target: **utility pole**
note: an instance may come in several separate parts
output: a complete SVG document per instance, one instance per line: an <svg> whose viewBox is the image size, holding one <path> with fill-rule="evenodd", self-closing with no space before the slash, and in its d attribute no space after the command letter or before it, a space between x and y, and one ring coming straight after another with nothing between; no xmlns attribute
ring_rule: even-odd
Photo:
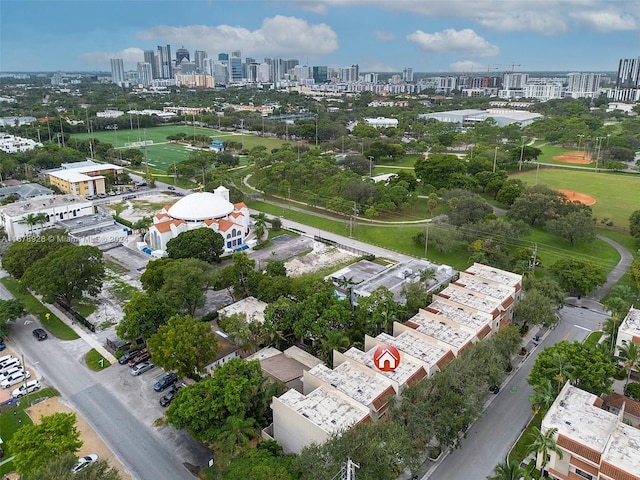
<svg viewBox="0 0 640 480"><path fill-rule="evenodd" d="M292 188L288 187L288 202L289 210L291 210L291 189Z"/></svg>
<svg viewBox="0 0 640 480"><path fill-rule="evenodd" d="M497 155L497 153L498 147L496 146L494 150L494 156L493 169L493 173L497 172L496 171Z"/></svg>
<svg viewBox="0 0 640 480"><path fill-rule="evenodd" d="M355 468L359 469L361 467L355 463L349 458L348 458L346 463L343 466L340 473L340 480L355 480Z"/></svg>
<svg viewBox="0 0 640 480"><path fill-rule="evenodd" d="M534 243L533 249L532 250L532 254L530 264L529 266L532 271L534 271L536 266L537 260L537 243Z"/></svg>
<svg viewBox="0 0 640 480"><path fill-rule="evenodd" d="M427 258L428 245L429 233L429 224L426 225L425 242L425 254L424 256L426 260Z"/></svg>
<svg viewBox="0 0 640 480"><path fill-rule="evenodd" d="M369 158L369 176L371 179L372 175L372 162L374 158L373 156L369 156L368 158Z"/></svg>
<svg viewBox="0 0 640 480"><path fill-rule="evenodd" d="M241 142L242 150L244 150L244 119L241 119Z"/></svg>

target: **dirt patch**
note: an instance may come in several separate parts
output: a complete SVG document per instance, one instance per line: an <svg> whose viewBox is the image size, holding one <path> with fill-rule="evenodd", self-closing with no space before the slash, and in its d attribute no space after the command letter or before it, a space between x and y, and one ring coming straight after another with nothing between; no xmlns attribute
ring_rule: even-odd
<svg viewBox="0 0 640 480"><path fill-rule="evenodd" d="M125 201L126 208L120 213L120 217L121 217L134 223L145 216L154 216L164 205L172 205L177 202L180 198L173 195L158 194L156 195L151 195Z"/></svg>
<svg viewBox="0 0 640 480"><path fill-rule="evenodd" d="M592 205L596 203L595 199L589 195L579 192L567 190L559 189L557 191L564 194L571 201L577 201L583 204L588 206Z"/></svg>
<svg viewBox="0 0 640 480"><path fill-rule="evenodd" d="M338 265L346 261L354 259L357 255L320 242L314 242L313 247L313 251L306 255L300 257L296 257L285 263L286 270L288 275L294 277L303 275L317 270L321 268L334 265Z"/></svg>
<svg viewBox="0 0 640 480"><path fill-rule="evenodd" d="M555 156L554 155L553 160L560 162L566 163L579 164L588 164L592 163L592 157L591 153L583 151L568 151L561 155Z"/></svg>
<svg viewBox="0 0 640 480"><path fill-rule="evenodd" d="M76 413L76 426L80 434L80 438L83 444L77 454L79 456L87 455L91 453L96 453L100 459L105 460L114 468L118 470L123 480L131 480L131 477L124 467L109 448L104 443L83 417L79 413L75 412L58 397L48 399L25 410L31 419L35 424L39 424L42 416L47 416L56 413Z"/></svg>

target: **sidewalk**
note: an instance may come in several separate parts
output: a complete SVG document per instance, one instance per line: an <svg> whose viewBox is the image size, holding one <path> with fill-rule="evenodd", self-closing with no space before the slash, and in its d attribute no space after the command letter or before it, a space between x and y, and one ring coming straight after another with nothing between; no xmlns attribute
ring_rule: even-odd
<svg viewBox="0 0 640 480"><path fill-rule="evenodd" d="M54 305L43 302L41 303L62 321L75 331L86 343L97 351L112 364L117 363L117 359L106 349L98 339L96 334L88 332L79 325L74 322L61 310Z"/></svg>

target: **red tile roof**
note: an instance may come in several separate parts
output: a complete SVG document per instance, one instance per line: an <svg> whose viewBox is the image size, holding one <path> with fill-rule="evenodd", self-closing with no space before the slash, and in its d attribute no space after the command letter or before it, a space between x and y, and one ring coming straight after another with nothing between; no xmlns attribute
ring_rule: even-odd
<svg viewBox="0 0 640 480"><path fill-rule="evenodd" d="M219 230L222 231L226 231L233 227L238 227L236 224L228 220L224 219L220 219L219 221L218 219Z"/></svg>
<svg viewBox="0 0 640 480"><path fill-rule="evenodd" d="M248 208L246 204L244 202L234 203L234 208L237 210L239 210L243 208Z"/></svg>
<svg viewBox="0 0 640 480"><path fill-rule="evenodd" d="M171 231L171 227L172 225L177 227L178 225L185 224L186 222L182 220L171 220L173 221L168 221L159 223L152 225L161 233L165 233Z"/></svg>

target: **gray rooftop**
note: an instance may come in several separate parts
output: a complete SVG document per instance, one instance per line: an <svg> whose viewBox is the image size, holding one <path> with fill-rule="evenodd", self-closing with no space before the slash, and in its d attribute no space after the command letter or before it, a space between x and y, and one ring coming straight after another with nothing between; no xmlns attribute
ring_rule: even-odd
<svg viewBox="0 0 640 480"><path fill-rule="evenodd" d="M463 276L456 281L456 285L460 285L472 291L503 301L515 293L515 289L511 287L490 283L481 277L476 277L472 275L466 275L468 276Z"/></svg>
<svg viewBox="0 0 640 480"><path fill-rule="evenodd" d="M637 477L640 476L640 429L625 424L620 422L612 434L604 454L601 459Z"/></svg>
<svg viewBox="0 0 640 480"><path fill-rule="evenodd" d="M502 301L498 299L491 297L451 284L438 294L439 295L448 298L454 302L465 305L478 311L492 315L495 310L500 308Z"/></svg>
<svg viewBox="0 0 640 480"><path fill-rule="evenodd" d="M440 315L457 323L472 329L475 333L479 332L482 328L493 320L492 316L483 312L474 311L465 305L455 306L450 303L445 299L434 296L431 304L427 307L428 311L432 311L436 315Z"/></svg>
<svg viewBox="0 0 640 480"><path fill-rule="evenodd" d="M342 279L348 281L349 285L357 285L386 269L383 266L367 260L360 260L337 271L325 277L325 280L329 280L337 284L338 288L346 292L346 288L340 286L339 284Z"/></svg>
<svg viewBox="0 0 640 480"><path fill-rule="evenodd" d="M620 326L620 330L625 332L632 336L640 336L640 310L631 307L628 313L623 321Z"/></svg>
<svg viewBox="0 0 640 480"><path fill-rule="evenodd" d="M400 386L404 385L415 375L421 370L424 370L422 366L409 357L405 356L396 369L390 372L385 372L378 370L373 361L373 351L364 352L354 347L344 352L344 356L362 365L364 365L373 371L375 371L395 382Z"/></svg>
<svg viewBox="0 0 640 480"><path fill-rule="evenodd" d="M14 203L0 207L0 211L11 217L17 217L31 213L39 212L44 209L66 206L77 208L92 207L92 203L81 196L73 195L58 195Z"/></svg>
<svg viewBox="0 0 640 480"><path fill-rule="evenodd" d="M514 273L478 263L475 263L464 271L471 274L497 282L506 286L515 287L517 285L522 283L522 276Z"/></svg>
<svg viewBox="0 0 640 480"><path fill-rule="evenodd" d="M39 184L33 183L27 183L25 184L9 186L0 188L0 200L14 194L18 196L18 201L24 200L32 198L53 195L54 191Z"/></svg>
<svg viewBox="0 0 640 480"><path fill-rule="evenodd" d="M450 350L444 348L434 343L430 342L421 336L410 331L405 331L396 337L383 333L374 338L380 342L396 347L400 352L400 354L408 354L430 366L436 365L439 361L450 353Z"/></svg>
<svg viewBox="0 0 640 480"><path fill-rule="evenodd" d="M219 310L219 313L224 316L228 316L241 313L245 314L246 318L248 322L255 320L261 323L264 323L264 313L267 303L261 301L251 296L240 300Z"/></svg>

